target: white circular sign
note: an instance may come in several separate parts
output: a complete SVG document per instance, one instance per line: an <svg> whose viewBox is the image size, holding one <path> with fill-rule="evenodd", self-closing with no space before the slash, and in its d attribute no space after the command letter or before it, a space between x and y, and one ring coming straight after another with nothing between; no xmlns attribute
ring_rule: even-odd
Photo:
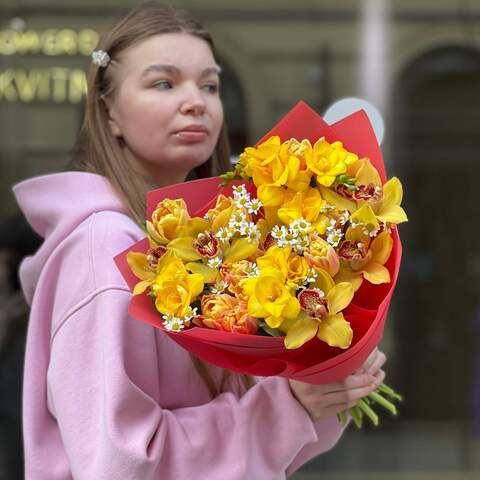
<svg viewBox="0 0 480 480"><path fill-rule="evenodd" d="M381 144L384 134L384 122L382 116L376 107L367 101L356 97L349 97L337 101L330 106L323 115L323 119L329 124L333 124L355 112L362 109L366 112L374 131L379 145Z"/></svg>

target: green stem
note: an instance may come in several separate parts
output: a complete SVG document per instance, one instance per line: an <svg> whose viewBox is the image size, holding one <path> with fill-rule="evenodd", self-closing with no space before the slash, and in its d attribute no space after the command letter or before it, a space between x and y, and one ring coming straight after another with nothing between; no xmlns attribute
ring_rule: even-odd
<svg viewBox="0 0 480 480"><path fill-rule="evenodd" d="M375 426L378 426L379 421L378 420L378 416L363 399L360 399L358 403L357 404L360 409L367 415Z"/></svg>
<svg viewBox="0 0 480 480"><path fill-rule="evenodd" d="M395 405L375 391L368 395L368 396L372 400L374 401L383 407L387 410L393 415L397 415L397 410L395 406Z"/></svg>
<svg viewBox="0 0 480 480"><path fill-rule="evenodd" d="M360 429L362 426L362 419L363 415L361 410L360 409L356 404L355 406L349 409L350 414L357 428Z"/></svg>
<svg viewBox="0 0 480 480"><path fill-rule="evenodd" d="M347 414L346 411L342 411L337 414L339 420L342 426L344 426L347 424L348 420Z"/></svg>
<svg viewBox="0 0 480 480"><path fill-rule="evenodd" d="M402 396L400 395L396 392L390 387L383 383L376 389L379 391L386 394L387 395L394 399L394 400L401 401L403 400Z"/></svg>

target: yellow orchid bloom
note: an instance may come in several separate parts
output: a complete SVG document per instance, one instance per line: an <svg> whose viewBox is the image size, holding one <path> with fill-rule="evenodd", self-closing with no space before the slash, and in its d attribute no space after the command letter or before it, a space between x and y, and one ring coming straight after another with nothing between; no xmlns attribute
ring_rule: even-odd
<svg viewBox="0 0 480 480"><path fill-rule="evenodd" d="M142 281L136 284L133 291L133 295L137 295L143 293L147 288L151 286L154 281L156 277L156 272L151 267L148 261L146 254L139 252L128 252L127 257L127 262L130 268L136 277L141 279Z"/></svg>
<svg viewBox="0 0 480 480"><path fill-rule="evenodd" d="M316 336L330 346L345 349L350 346L353 336L352 328L341 312L349 305L353 297L354 292L351 284L345 282L334 284L328 273L324 272L317 281L322 288L306 289L299 294L299 300L302 310L298 318L286 332L285 345L287 349L299 348L312 338Z"/></svg>
<svg viewBox="0 0 480 480"><path fill-rule="evenodd" d="M390 256L393 245L393 240L388 232L382 232L371 241L368 237L357 234L347 231L346 240L342 244L338 253L341 259L342 266L335 278L335 282L348 281L354 286L354 290L357 290L361 284L362 277L374 284L390 283L390 273L384 265Z"/></svg>
<svg viewBox="0 0 480 480"><path fill-rule="evenodd" d="M297 299L290 292L286 286L281 273L273 269L268 268L265 272L261 272L259 276L244 280L242 285L244 292L248 297L248 311L251 316L258 318L264 318L267 325L273 328L279 328L285 320L296 318L300 311L300 305Z"/></svg>
<svg viewBox="0 0 480 480"><path fill-rule="evenodd" d="M387 222L393 224L399 224L408 221L407 215L400 205L403 197L403 190L402 185L399 179L393 176L389 181L387 181L383 187L383 200L377 208L375 212L378 218L383 222Z"/></svg>

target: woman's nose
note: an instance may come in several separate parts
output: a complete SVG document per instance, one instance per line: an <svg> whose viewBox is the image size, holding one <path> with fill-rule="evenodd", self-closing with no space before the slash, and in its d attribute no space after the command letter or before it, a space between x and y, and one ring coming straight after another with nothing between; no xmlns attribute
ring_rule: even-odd
<svg viewBox="0 0 480 480"><path fill-rule="evenodd" d="M197 86L193 86L186 89L185 96L182 103L181 108L182 113L185 114L201 115L205 112L206 106L205 100L203 97L202 93Z"/></svg>

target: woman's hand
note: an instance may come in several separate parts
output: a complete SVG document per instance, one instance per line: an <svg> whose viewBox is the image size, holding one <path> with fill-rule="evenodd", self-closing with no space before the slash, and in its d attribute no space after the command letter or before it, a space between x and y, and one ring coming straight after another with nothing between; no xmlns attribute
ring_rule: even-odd
<svg viewBox="0 0 480 480"><path fill-rule="evenodd" d="M383 381L385 377L385 373L381 368L386 360L385 354L377 349L375 349L366 360L360 369L340 382L320 385L314 385L294 380L289 380L290 387L295 397L304 407L314 421L325 419L339 413L352 407L362 398L368 395L378 387Z"/></svg>

